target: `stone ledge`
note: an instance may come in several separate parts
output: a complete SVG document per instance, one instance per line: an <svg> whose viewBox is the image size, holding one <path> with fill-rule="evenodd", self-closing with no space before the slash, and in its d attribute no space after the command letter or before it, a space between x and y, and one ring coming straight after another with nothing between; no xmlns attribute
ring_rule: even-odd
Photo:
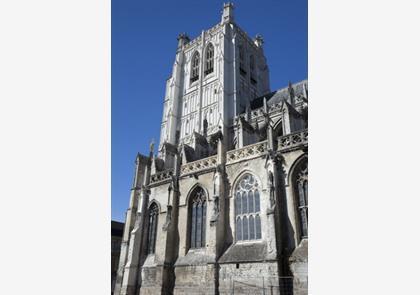
<svg viewBox="0 0 420 295"><path fill-rule="evenodd" d="M199 249L195 250L189 250L187 254L185 256L179 257L178 258L175 264L175 267L180 266L185 266L204 265L214 263L216 262L215 256L206 254L204 249Z"/></svg>
<svg viewBox="0 0 420 295"><path fill-rule="evenodd" d="M267 244L264 242L257 242L253 243L241 243L235 244L230 247L226 251L221 257L218 262L221 263L231 263L254 262L259 262L268 260L272 260L267 257Z"/></svg>

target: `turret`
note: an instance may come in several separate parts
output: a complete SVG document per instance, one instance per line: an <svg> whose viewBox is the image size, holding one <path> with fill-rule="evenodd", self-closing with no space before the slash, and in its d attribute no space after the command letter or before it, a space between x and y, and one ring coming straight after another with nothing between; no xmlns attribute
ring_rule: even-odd
<svg viewBox="0 0 420 295"><path fill-rule="evenodd" d="M177 38L178 42L178 49L182 48L185 45L190 41L190 39L187 35L186 33L182 33L180 34L179 34Z"/></svg>
<svg viewBox="0 0 420 295"><path fill-rule="evenodd" d="M221 23L232 23L234 20L233 8L234 9L233 3L227 2L229 3L224 4L222 14Z"/></svg>

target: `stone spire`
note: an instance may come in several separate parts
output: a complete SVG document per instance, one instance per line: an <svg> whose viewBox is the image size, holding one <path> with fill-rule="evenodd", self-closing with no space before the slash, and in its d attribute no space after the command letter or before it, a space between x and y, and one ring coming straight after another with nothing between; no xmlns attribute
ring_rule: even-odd
<svg viewBox="0 0 420 295"><path fill-rule="evenodd" d="M230 23L234 21L234 17L233 10L234 8L233 3L229 2L228 3L224 3L223 8L222 14L221 23Z"/></svg>
<svg viewBox="0 0 420 295"><path fill-rule="evenodd" d="M152 139L150 145L150 149L149 154L150 158L152 158L154 153L154 145L155 147L154 139Z"/></svg>
<svg viewBox="0 0 420 295"><path fill-rule="evenodd" d="M295 93L291 82L289 80L288 89L289 98L289 102L294 108L295 106Z"/></svg>

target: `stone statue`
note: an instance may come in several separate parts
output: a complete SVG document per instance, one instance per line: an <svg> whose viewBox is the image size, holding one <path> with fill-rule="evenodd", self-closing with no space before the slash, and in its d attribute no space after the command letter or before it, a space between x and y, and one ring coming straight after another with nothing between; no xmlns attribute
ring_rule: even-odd
<svg viewBox="0 0 420 295"><path fill-rule="evenodd" d="M210 224L213 225L218 219L220 211L219 201L220 199L219 195L220 183L220 178L222 173L222 169L223 169L222 165L218 165L216 168L216 174L214 179L213 196L213 200L214 204L213 206L212 215L210 219Z"/></svg>
<svg viewBox="0 0 420 295"><path fill-rule="evenodd" d="M274 176L272 172L273 171L268 171L268 186L269 194L270 206L267 211L267 214L271 214L274 213L275 205L275 195Z"/></svg>
<svg viewBox="0 0 420 295"><path fill-rule="evenodd" d="M165 224L162 226L162 230L165 231L167 231L170 225L172 217L172 206L168 204L167 207L167 212Z"/></svg>

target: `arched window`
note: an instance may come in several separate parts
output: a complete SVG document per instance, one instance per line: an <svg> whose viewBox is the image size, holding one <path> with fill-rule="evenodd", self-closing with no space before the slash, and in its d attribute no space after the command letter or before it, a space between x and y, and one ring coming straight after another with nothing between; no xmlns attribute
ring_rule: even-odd
<svg viewBox="0 0 420 295"><path fill-rule="evenodd" d="M197 81L199 78L199 71L200 57L198 52L195 52L193 55L191 62L191 75L190 79L191 83Z"/></svg>
<svg viewBox="0 0 420 295"><path fill-rule="evenodd" d="M206 56L205 54L206 59L205 68L205 75L207 75L213 72L214 68L214 48L212 44L210 43L209 43L206 50Z"/></svg>
<svg viewBox="0 0 420 295"><path fill-rule="evenodd" d="M251 55L250 58L250 79L251 83L255 84L257 83L255 71L255 59L253 55Z"/></svg>
<svg viewBox="0 0 420 295"><path fill-rule="evenodd" d="M300 237L303 238L307 238L308 234L308 164L306 159L299 163L295 170L293 180L294 190L296 197L295 199L297 204L297 208L299 225Z"/></svg>
<svg viewBox="0 0 420 295"><path fill-rule="evenodd" d="M194 189L189 200L190 222L190 248L200 248L205 246L206 222L206 199L204 190L200 186Z"/></svg>
<svg viewBox="0 0 420 295"><path fill-rule="evenodd" d="M158 219L159 211L158 207L156 203L152 203L152 204L149 208L149 215L148 234L147 253L150 254L156 253L155 252L156 236Z"/></svg>
<svg viewBox="0 0 420 295"><path fill-rule="evenodd" d="M245 64L245 54L243 45L240 45L239 48L239 68L240 72L242 75L246 75Z"/></svg>
<svg viewBox="0 0 420 295"><path fill-rule="evenodd" d="M236 239L237 241L246 240L252 240L261 239L261 231L260 208L260 201L259 186L257 181L253 175L247 173L240 179L235 189L235 207Z"/></svg>

